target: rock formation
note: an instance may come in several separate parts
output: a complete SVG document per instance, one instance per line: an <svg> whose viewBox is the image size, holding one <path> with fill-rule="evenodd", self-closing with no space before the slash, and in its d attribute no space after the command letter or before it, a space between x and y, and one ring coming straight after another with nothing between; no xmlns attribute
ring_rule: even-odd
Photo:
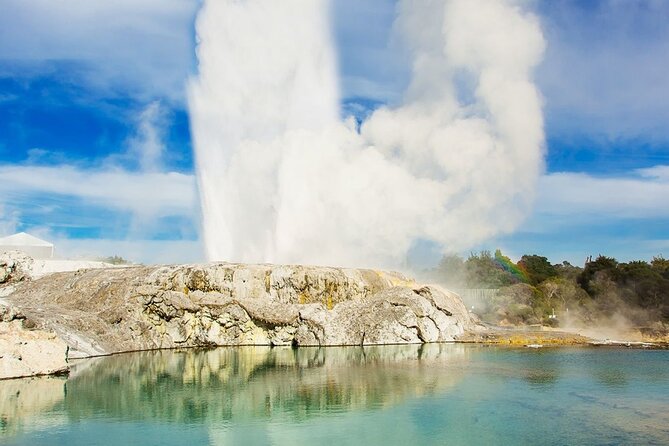
<svg viewBox="0 0 669 446"><path fill-rule="evenodd" d="M9 322L0 322L0 379L64 373L68 370L67 357L67 345L53 333L39 330L28 330L22 327L22 319L15 319Z"/></svg>
<svg viewBox="0 0 669 446"><path fill-rule="evenodd" d="M3 299L6 310L5 324L18 322L8 314L20 315L22 328L54 334L68 346L70 358L110 354L125 351L165 348L222 345L285 345L308 346L394 344L452 341L465 332L474 329L474 324L459 296L434 286L422 286L399 274L359 269L295 266L221 264L137 267L86 270L53 274L37 280L21 282L12 293Z"/></svg>
<svg viewBox="0 0 669 446"><path fill-rule="evenodd" d="M31 257L19 251L12 251L0 253L0 286L6 286L32 278L31 272L34 261Z"/></svg>

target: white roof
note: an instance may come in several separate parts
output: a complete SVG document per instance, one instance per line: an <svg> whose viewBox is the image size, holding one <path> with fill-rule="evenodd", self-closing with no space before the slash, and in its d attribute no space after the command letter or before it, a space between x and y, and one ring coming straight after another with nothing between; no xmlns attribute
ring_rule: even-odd
<svg viewBox="0 0 669 446"><path fill-rule="evenodd" d="M53 244L26 233L25 232L21 232L7 237L0 238L0 246L34 246L53 247Z"/></svg>

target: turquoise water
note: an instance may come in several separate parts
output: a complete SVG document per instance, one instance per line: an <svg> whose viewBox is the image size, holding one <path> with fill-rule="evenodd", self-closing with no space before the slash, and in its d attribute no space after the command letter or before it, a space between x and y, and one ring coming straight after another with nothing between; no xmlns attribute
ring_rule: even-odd
<svg viewBox="0 0 669 446"><path fill-rule="evenodd" d="M293 349L254 347L132 353L77 362L70 377L0 381L0 445L87 445L128 444L157 445L290 445L311 444L362 445L578 444L669 444L669 351L594 348L516 349L482 346L443 344L439 345Z"/></svg>

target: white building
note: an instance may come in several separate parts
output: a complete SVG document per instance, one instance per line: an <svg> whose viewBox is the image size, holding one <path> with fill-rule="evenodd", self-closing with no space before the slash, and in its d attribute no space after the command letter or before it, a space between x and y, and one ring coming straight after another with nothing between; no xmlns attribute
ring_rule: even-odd
<svg viewBox="0 0 669 446"><path fill-rule="evenodd" d="M36 259L52 259L54 252L54 245L24 232L21 232L4 238L0 238L0 253L8 251L19 250Z"/></svg>

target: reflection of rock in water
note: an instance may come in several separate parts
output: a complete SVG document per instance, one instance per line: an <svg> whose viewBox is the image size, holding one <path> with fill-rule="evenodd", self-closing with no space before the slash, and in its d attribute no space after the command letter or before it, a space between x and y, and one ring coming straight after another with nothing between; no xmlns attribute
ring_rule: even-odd
<svg viewBox="0 0 669 446"><path fill-rule="evenodd" d="M604 370L600 370L594 373L596 380L601 384L608 387L613 388L623 388L628 384L628 380L625 372L620 369L608 369Z"/></svg>
<svg viewBox="0 0 669 446"><path fill-rule="evenodd" d="M529 384L534 385L543 386L555 384L558 380L559 376L555 371L549 370L536 370L532 369L524 372L524 378Z"/></svg>
<svg viewBox="0 0 669 446"><path fill-rule="evenodd" d="M65 408L69 416L79 420L100 412L122 419L155 419L184 422L232 420L288 416L299 420L325 412L384 407L408 398L432 393L449 387L459 380L461 367L457 373L449 372L448 365L465 360L465 349L460 346L438 345L331 348L270 348L266 347L224 348L207 351L167 351L130 354L102 359L69 380Z"/></svg>
<svg viewBox="0 0 669 446"><path fill-rule="evenodd" d="M63 400L66 380L62 378L40 377L40 378L5 380L0 381L0 435L10 435L30 428L43 427L47 424L52 424L58 421L51 417L47 420L39 416L43 413L52 409Z"/></svg>

